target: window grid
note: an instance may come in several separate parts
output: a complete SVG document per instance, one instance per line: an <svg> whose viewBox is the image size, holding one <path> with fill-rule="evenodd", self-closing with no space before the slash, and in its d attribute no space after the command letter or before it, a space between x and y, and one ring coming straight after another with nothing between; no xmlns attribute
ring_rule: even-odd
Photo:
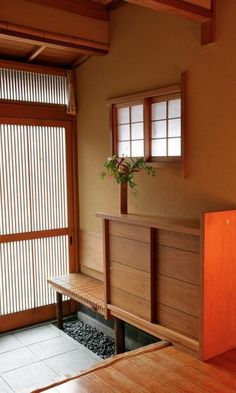
<svg viewBox="0 0 236 393"><path fill-rule="evenodd" d="M181 104L181 100L182 99L178 98L166 100L158 103L164 103L165 101L166 110L166 114L165 118L155 119L153 120L151 115L151 129L153 129L153 123L156 123L165 122L165 136L155 137L151 136L152 151L153 149L153 141L160 141L165 140L165 150L166 154L160 155L158 155L152 154L152 157L170 157L181 156L181 126L180 129L180 135L172 136L170 136L169 127L170 129L170 120L181 120L181 109L180 112L180 116L173 117L169 115L170 109L169 111L170 102L175 100L180 100L180 106ZM174 155L170 153L170 151L169 142L174 140L179 140L180 144L179 154Z"/></svg>
<svg viewBox="0 0 236 393"><path fill-rule="evenodd" d="M117 109L118 113L117 121L118 127L118 135L117 139L118 147L118 155L120 156L125 155L123 149L123 153L119 153L122 151L121 144L127 142L129 145L127 150L129 154L125 154L131 157L135 157L140 156L135 153L135 148L134 146L135 142L142 142L142 149L144 152L144 127L143 112L144 108L142 104L135 103L135 104L120 108ZM134 116L133 116L132 112L132 108L136 107L137 106L141 106L142 108L142 120L133 121ZM132 130L133 126L141 123L142 127L142 132L143 138L137 138L133 136L133 132ZM119 120L119 111L127 108L128 110L128 122L124 122ZM121 131L120 131L122 126L128 126L128 133L127 138L121 137ZM136 148L137 150L137 145Z"/></svg>
<svg viewBox="0 0 236 393"><path fill-rule="evenodd" d="M186 144L185 128L186 98L186 73L181 73L181 83L174 85L116 98L107 99L110 109L113 141L112 139L112 153L121 156L135 157L132 153L135 142L142 142L142 149L136 157L144 157L146 162L155 162L159 167L172 166L179 167L181 162L184 169L184 176L187 176L187 159L184 153ZM134 118L132 118L132 108L142 103L143 116L142 121L142 127L135 129L132 127L139 125L134 110ZM122 135L119 128L120 122L120 117L119 110L126 107L127 111L126 122L122 122L128 127ZM164 103L167 105L165 116L161 118L156 117L160 109L155 109L154 114L152 106L155 103ZM126 143L126 152L120 148L120 144ZM157 148L157 141L162 141L162 146ZM156 144L153 149L154 142ZM162 154L158 154L162 150Z"/></svg>

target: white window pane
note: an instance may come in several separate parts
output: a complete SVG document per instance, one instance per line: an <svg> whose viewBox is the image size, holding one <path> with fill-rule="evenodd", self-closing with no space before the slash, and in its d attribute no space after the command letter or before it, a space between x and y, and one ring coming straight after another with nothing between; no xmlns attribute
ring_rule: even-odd
<svg viewBox="0 0 236 393"><path fill-rule="evenodd" d="M152 122L152 138L165 138L166 136L166 120L162 121L158 121Z"/></svg>
<svg viewBox="0 0 236 393"><path fill-rule="evenodd" d="M131 107L131 120L132 124L134 122L142 122L143 120L143 105L136 105Z"/></svg>
<svg viewBox="0 0 236 393"><path fill-rule="evenodd" d="M177 99L173 100L170 100L168 104L169 105L168 110L168 117L170 118L174 118L181 117L181 99Z"/></svg>
<svg viewBox="0 0 236 393"><path fill-rule="evenodd" d="M173 119L168 121L168 136L171 137L177 137L181 136L181 120L179 119Z"/></svg>
<svg viewBox="0 0 236 393"><path fill-rule="evenodd" d="M126 156L130 157L130 142L119 142L118 145L118 155L119 157Z"/></svg>
<svg viewBox="0 0 236 393"><path fill-rule="evenodd" d="M130 138L130 136L129 125L119 125L118 128L118 140L120 141L129 140Z"/></svg>
<svg viewBox="0 0 236 393"><path fill-rule="evenodd" d="M124 107L126 108L119 108L117 112L118 112L118 124L124 124L129 123L129 107Z"/></svg>
<svg viewBox="0 0 236 393"><path fill-rule="evenodd" d="M132 141L132 157L143 157L144 155L144 142L142 141Z"/></svg>
<svg viewBox="0 0 236 393"><path fill-rule="evenodd" d="M172 139L168 139L168 155L171 156L181 156L181 138L170 138Z"/></svg>
<svg viewBox="0 0 236 393"><path fill-rule="evenodd" d="M152 156L160 156L158 157L166 156L167 152L166 151L166 139L159 139L157 140L152 140Z"/></svg>
<svg viewBox="0 0 236 393"><path fill-rule="evenodd" d="M166 119L167 109L166 111L167 106L167 102L165 101L166 102L153 103L152 106L152 120L159 120Z"/></svg>
<svg viewBox="0 0 236 393"><path fill-rule="evenodd" d="M134 140L139 139L143 139L143 134L144 136L143 129L143 123L135 123L131 125L131 139Z"/></svg>

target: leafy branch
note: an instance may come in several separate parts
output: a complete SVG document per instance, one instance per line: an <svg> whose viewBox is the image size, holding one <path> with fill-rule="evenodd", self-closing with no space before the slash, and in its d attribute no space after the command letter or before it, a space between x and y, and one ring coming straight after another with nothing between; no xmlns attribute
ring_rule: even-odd
<svg viewBox="0 0 236 393"><path fill-rule="evenodd" d="M104 166L105 168L101 174L102 179L107 178L114 178L118 184L125 183L129 185L132 190L133 194L137 194L137 185L135 181L135 177L136 173L143 171L149 175L153 176L155 175L155 171L153 167L149 165L145 162L144 158L127 158L123 157L119 158L119 157L115 155L112 157L108 157L107 161L105 161Z"/></svg>

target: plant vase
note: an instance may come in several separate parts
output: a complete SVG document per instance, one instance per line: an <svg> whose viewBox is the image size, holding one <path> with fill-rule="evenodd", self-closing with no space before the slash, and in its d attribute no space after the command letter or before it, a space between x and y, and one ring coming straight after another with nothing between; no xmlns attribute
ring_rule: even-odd
<svg viewBox="0 0 236 393"><path fill-rule="evenodd" d="M128 210L128 196L127 183L120 183L120 214L127 214Z"/></svg>

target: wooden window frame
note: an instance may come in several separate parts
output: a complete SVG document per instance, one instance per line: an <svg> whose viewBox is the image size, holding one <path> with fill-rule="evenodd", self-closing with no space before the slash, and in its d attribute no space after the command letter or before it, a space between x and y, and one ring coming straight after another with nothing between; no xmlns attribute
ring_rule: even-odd
<svg viewBox="0 0 236 393"><path fill-rule="evenodd" d="M186 72L181 74L181 83L173 85L130 95L114 98L107 100L107 104L109 105L110 113L110 123L112 146L112 155L117 154L118 150L118 109L122 107L131 107L131 106L143 104L144 118L144 155L145 161L152 163L156 167L168 167L172 166L177 167L182 167L184 171L184 176L187 177L187 166L186 143ZM169 156L159 157L151 156L151 145L152 141L151 132L151 107L152 103L157 102L168 101L177 98L181 99L181 156Z"/></svg>

